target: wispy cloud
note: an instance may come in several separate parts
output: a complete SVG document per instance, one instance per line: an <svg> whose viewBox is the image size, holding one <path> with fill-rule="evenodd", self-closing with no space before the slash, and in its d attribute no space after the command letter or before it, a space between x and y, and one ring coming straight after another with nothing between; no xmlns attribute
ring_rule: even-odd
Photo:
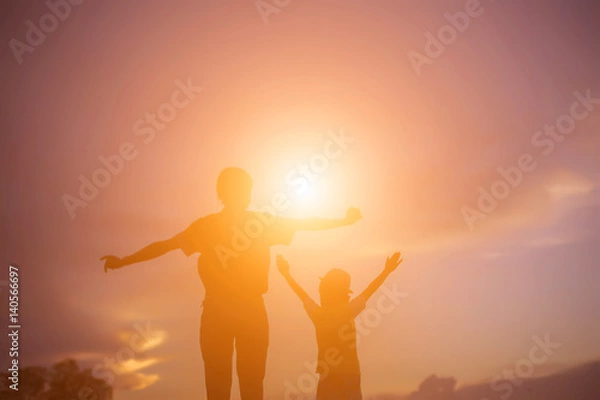
<svg viewBox="0 0 600 400"><path fill-rule="evenodd" d="M160 378L158 374L128 373L130 374L125 374L119 375L115 381L114 386L115 390L127 390L131 391L140 390L144 389L152 385L157 382Z"/></svg>

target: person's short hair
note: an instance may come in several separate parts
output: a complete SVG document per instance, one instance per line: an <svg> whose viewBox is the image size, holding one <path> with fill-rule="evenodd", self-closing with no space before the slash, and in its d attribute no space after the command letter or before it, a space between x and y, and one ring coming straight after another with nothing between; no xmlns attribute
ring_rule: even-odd
<svg viewBox="0 0 600 400"><path fill-rule="evenodd" d="M253 182L251 176L243 169L236 167L227 167L218 176L216 188L218 198L226 205L236 198L247 194L252 188Z"/></svg>

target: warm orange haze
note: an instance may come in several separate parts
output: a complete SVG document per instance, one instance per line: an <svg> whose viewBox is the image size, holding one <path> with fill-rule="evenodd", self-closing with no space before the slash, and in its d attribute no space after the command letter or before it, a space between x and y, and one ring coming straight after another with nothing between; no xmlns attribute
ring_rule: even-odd
<svg viewBox="0 0 600 400"><path fill-rule="evenodd" d="M221 399L538 400L594 400L600 398L600 279L598 243L600 239L600 43L597 22L600 5L593 1L406 0L123 1L115 2L56 0L41 2L10 0L2 3L3 126L1 139L2 219L0 398L14 399L215 400Z"/></svg>

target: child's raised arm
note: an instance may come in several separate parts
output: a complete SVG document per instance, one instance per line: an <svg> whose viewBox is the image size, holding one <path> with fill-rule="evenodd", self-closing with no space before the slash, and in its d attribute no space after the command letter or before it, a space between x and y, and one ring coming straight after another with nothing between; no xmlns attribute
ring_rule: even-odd
<svg viewBox="0 0 600 400"><path fill-rule="evenodd" d="M286 280L292 289L301 300L305 303L308 301L314 303L314 302L306 292L295 280L291 275L290 271L290 267L288 261L284 259L282 255L277 255L276 260L277 266L279 271Z"/></svg>
<svg viewBox="0 0 600 400"><path fill-rule="evenodd" d="M368 300L383 283L390 273L394 271L402 261L400 252L396 252L391 256L386 259L384 271L379 274L371 283L360 295L364 300L364 301Z"/></svg>

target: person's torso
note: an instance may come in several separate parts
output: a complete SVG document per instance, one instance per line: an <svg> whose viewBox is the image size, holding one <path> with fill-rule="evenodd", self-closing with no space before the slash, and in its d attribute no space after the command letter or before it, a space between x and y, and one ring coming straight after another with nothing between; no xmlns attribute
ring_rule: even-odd
<svg viewBox="0 0 600 400"><path fill-rule="evenodd" d="M235 217L229 216L221 212L205 217L207 236L204 241L198 261L198 272L206 290L206 297L251 297L263 295L268 290L268 276L270 261L270 246L264 234L265 228L256 213L247 211Z"/></svg>

